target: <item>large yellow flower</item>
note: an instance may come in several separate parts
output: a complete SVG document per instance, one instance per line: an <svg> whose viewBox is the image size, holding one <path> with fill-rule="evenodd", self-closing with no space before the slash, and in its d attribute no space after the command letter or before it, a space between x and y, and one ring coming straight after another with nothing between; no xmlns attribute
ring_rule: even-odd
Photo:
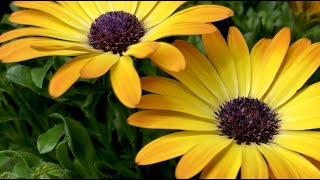
<svg viewBox="0 0 320 180"><path fill-rule="evenodd" d="M133 65L132 56L139 58L149 57L159 67L172 71L179 71L185 68L185 62L181 53L171 44L154 41L161 38L176 35L191 35L209 33L215 31L214 27L207 23L221 20L233 15L233 11L225 7L214 5L204 5L188 8L173 14L185 1L167 1L163 2L155 1L113 1L63 1L59 2L43 1L17 1L14 5L30 9L21 10L12 14L9 20L15 23L32 26L9 31L0 36L0 43L18 38L25 37L5 44L0 49L0 58L2 62L7 63L17 62L39 57L56 55L69 56L78 56L63 65L52 78L49 85L49 94L53 97L58 97L68 90L79 78L98 78L110 70L111 83L117 97L127 107L134 108L141 98L141 86L139 76Z"/></svg>
<svg viewBox="0 0 320 180"><path fill-rule="evenodd" d="M139 111L129 117L128 121L131 125L145 128L183 130L159 138L151 142L141 149L136 158L136 162L141 165L147 165L163 161L183 155L177 165L175 173L177 178L190 178L201 172L200 178L236 178L239 172L241 178L320 178L319 164L320 158L320 132L312 130L320 127L320 82L299 90L320 65L320 43L312 44L310 40L303 38L290 45L290 28L284 28L277 33L273 39L264 38L257 42L250 53L244 38L237 28L231 26L226 43L219 31L201 36L208 58L200 53L193 45L181 40L177 40L172 44L181 51L186 60L186 68L178 73L166 71L178 80L161 77L145 77L141 79L142 89L153 93L144 95L137 107L150 110Z"/></svg>

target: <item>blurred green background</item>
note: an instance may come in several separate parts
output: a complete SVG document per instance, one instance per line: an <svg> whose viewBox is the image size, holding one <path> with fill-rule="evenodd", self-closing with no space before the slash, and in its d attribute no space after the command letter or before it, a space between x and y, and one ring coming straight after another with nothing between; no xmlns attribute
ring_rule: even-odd
<svg viewBox="0 0 320 180"><path fill-rule="evenodd" d="M90 80L80 80L62 96L56 99L50 98L47 91L49 81L51 77L61 65L70 59L70 57L45 57L18 63L6 64L0 63L0 178L15 178L135 178L157 178L174 179L174 170L179 158L147 166L139 166L135 164L134 159L138 151L149 142L172 131L166 130L153 130L136 128L128 125L126 120L129 115L137 111L137 109L128 109L119 102L112 91L108 73L102 77ZM229 26L236 26L244 35L250 49L262 37L271 38L283 27L291 27L291 43L305 36L315 42L320 40L319 14L311 19L302 14L296 15L287 1L189 1L177 10L201 4L217 4L231 8L234 12L234 16L225 20L214 23L226 38ZM0 34L22 26L7 21L10 13L19 9L9 2L1 1L1 10ZM149 59L135 61L135 65L139 72L140 76L169 76L151 63ZM176 39L184 39L195 45L204 53L200 36L181 36L162 39L167 42L172 42ZM308 81L306 85L319 81L320 75L319 69Z"/></svg>

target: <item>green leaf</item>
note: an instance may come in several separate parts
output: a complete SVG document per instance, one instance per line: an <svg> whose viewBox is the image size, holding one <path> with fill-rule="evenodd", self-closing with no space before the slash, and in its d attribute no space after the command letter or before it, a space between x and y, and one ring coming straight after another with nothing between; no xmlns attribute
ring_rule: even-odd
<svg viewBox="0 0 320 180"><path fill-rule="evenodd" d="M78 122L72 119L67 117L63 117L62 115L57 113L54 113L49 116L61 119L64 121L65 129L65 135L69 138L67 142L69 148L73 155L79 162L83 168L84 171L86 175L85 179L86 178L98 178L98 176L94 168L94 163L96 158L95 154L95 150L91 141L88 133L86 129Z"/></svg>
<svg viewBox="0 0 320 180"><path fill-rule="evenodd" d="M13 174L17 176L22 178L26 178L30 179L31 177L30 178L30 173L32 172L30 168L24 163L22 162L18 162L14 167L12 171Z"/></svg>
<svg viewBox="0 0 320 180"><path fill-rule="evenodd" d="M53 127L44 133L39 136L37 142L37 146L38 150L40 153L41 154L47 153L53 150L59 141L60 139L64 134L64 124L60 124Z"/></svg>
<svg viewBox="0 0 320 180"><path fill-rule="evenodd" d="M67 144L67 140L66 139L62 141L57 145L55 151L56 149L56 155L57 159L61 165L63 167L67 169L72 170L74 169L73 162L73 161L69 156Z"/></svg>
<svg viewBox="0 0 320 180"><path fill-rule="evenodd" d="M23 65L17 64L16 64L9 67L8 66L6 77L8 79L15 83L28 88L32 90L37 93L39 92L39 90L35 85L32 80L31 75L31 71L29 67Z"/></svg>
<svg viewBox="0 0 320 180"><path fill-rule="evenodd" d="M42 89L42 87L43 81L47 72L53 64L54 61L51 60L47 62L43 67L37 68L32 68L31 71L31 77L33 82L37 87Z"/></svg>

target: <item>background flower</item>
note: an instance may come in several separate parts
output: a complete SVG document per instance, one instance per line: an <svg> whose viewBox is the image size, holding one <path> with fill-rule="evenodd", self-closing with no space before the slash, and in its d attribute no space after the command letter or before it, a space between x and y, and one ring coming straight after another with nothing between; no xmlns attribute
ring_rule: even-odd
<svg viewBox="0 0 320 180"><path fill-rule="evenodd" d="M243 36L237 28L230 27L227 42L223 38L219 31L203 35L203 42L209 59L203 55L192 45L184 41L177 40L173 43L182 53L186 60L186 69L178 73L166 71L178 80L161 77L142 77L142 89L155 94L143 95L137 108L150 109L135 113L128 118L128 123L135 126L156 129L164 129L185 130L161 137L151 142L141 149L136 157L136 162L141 165L147 165L163 161L183 155L177 165L175 173L176 178L190 178L201 172L200 178L236 178L239 171L242 178L320 178L320 170L311 162L320 160L320 156L316 152L320 149L319 132L311 130L320 127L319 121L320 113L316 110L319 103L317 90L320 84L317 83L296 93L316 70L320 64L320 43L311 44L310 40L303 38L290 45L290 32L289 28L284 28L277 33L273 39L262 39L256 43L250 54Z"/></svg>

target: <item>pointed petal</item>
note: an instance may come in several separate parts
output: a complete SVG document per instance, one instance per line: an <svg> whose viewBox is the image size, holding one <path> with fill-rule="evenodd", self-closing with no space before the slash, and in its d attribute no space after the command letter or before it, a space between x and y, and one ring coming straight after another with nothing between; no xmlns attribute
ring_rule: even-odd
<svg viewBox="0 0 320 180"><path fill-rule="evenodd" d="M247 145L243 145L242 148L242 159L241 174L241 178L244 179L268 179L269 177L268 171L268 167L266 162L259 150L257 148L255 143L253 144Z"/></svg>
<svg viewBox="0 0 320 180"><path fill-rule="evenodd" d="M97 56L99 54L91 54L87 55L79 56L63 64L53 76L50 81L48 90L50 95L54 98L58 97L65 93L79 78L80 76L80 71L83 66L93 57Z"/></svg>
<svg viewBox="0 0 320 180"><path fill-rule="evenodd" d="M203 132L185 131L181 131L183 132L178 132L166 135L159 138L151 142L142 148L138 153L135 159L135 162L140 165L147 165L156 163L164 161L180 156L184 154L197 144L205 142L217 136L210 132Z"/></svg>
<svg viewBox="0 0 320 180"><path fill-rule="evenodd" d="M185 179L190 178L194 176L200 172L214 157L228 146L232 141L232 139L228 139L228 138L217 135L215 136L210 137L212 138L207 138L207 141L205 142L200 143L188 151L179 161L176 167L175 176L179 179Z"/></svg>
<svg viewBox="0 0 320 180"><path fill-rule="evenodd" d="M135 14L135 15L138 19L139 21L143 21L143 20L157 4L158 3L160 2L158 1L139 1L138 4Z"/></svg>
<svg viewBox="0 0 320 180"><path fill-rule="evenodd" d="M209 91L217 97L223 102L229 99L227 91L219 75L214 67L210 62L197 48L190 44L185 41L179 40L177 40L172 44L180 50L185 58L187 66L191 69L191 70L208 89Z"/></svg>
<svg viewBox="0 0 320 180"><path fill-rule="evenodd" d="M132 59L128 56L121 56L119 61L114 65L111 67L110 76L113 89L117 97L121 102L121 103L130 108L135 108L136 106L139 102L142 94L141 85L138 73L137 72L134 67Z"/></svg>
<svg viewBox="0 0 320 180"><path fill-rule="evenodd" d="M48 1L15 1L15 5L21 7L39 10L49 14L70 25L76 28L86 31L88 31L90 27L82 18L78 17L78 16L62 6L56 3Z"/></svg>
<svg viewBox="0 0 320 180"><path fill-rule="evenodd" d="M170 44L162 42L158 42L160 43L160 47L149 57L156 65L167 70L175 72L178 72L184 69L185 67L185 60L183 56L179 50L175 47Z"/></svg>
<svg viewBox="0 0 320 180"><path fill-rule="evenodd" d="M236 68L235 63L232 56L227 44L223 37L219 31L215 31L214 33L206 34L202 35L203 43L205 49L208 55L209 59L217 70L228 92L229 98L232 99L238 97L238 84Z"/></svg>
<svg viewBox="0 0 320 180"><path fill-rule="evenodd" d="M187 1L160 1L154 8L145 18L143 22L146 29L148 29L160 23L164 20L168 18L171 14L183 4Z"/></svg>
<svg viewBox="0 0 320 180"><path fill-rule="evenodd" d="M160 43L153 41L146 41L142 42L129 46L127 51L122 54L128 56L133 56L137 58L144 58L148 57L153 53L160 47Z"/></svg>
<svg viewBox="0 0 320 180"><path fill-rule="evenodd" d="M214 113L212 109L208 106L205 106L201 103L191 102L184 99L177 98L170 96L161 95L155 94L149 94L142 96L140 102L137 106L137 108L146 109L169 110L186 113L200 117L211 119L214 119Z"/></svg>
<svg viewBox="0 0 320 180"><path fill-rule="evenodd" d="M116 63L117 63L120 57L119 54L114 54L111 52L107 52L93 58L87 63L83 66L80 72L81 79L82 78L96 78L101 76L108 72L111 67Z"/></svg>
<svg viewBox="0 0 320 180"><path fill-rule="evenodd" d="M290 161L283 156L274 149L274 147L269 144L261 144L257 146L258 148L265 158L272 173L276 178L284 179L289 178L295 178L295 179L299 178L299 176L295 169L295 168L290 162Z"/></svg>
<svg viewBox="0 0 320 180"><path fill-rule="evenodd" d="M228 39L228 46L235 63L237 71L239 94L240 98L242 96L247 97L249 93L250 89L251 79L251 70L250 55L248 47L245 39L239 30L235 27L231 27L229 28Z"/></svg>
<svg viewBox="0 0 320 180"><path fill-rule="evenodd" d="M241 166L242 161L241 146L235 143L231 143L231 145L229 146L222 152L212 159L210 163L205 167L201 174L200 178L203 179L234 179L236 178L238 173Z"/></svg>
<svg viewBox="0 0 320 180"><path fill-rule="evenodd" d="M253 96L257 98L261 98L265 93L268 89L276 76L277 73L288 49L290 42L290 29L288 28L283 28L275 35L263 56L262 56L258 67L260 70L258 76L253 80L257 81L253 84L252 91Z"/></svg>
<svg viewBox="0 0 320 180"><path fill-rule="evenodd" d="M285 102L293 96L305 83L318 68L320 64L320 43L315 43L310 46L304 50L301 50L299 55L291 58L295 58L293 60L289 60L290 64L286 68L279 71L279 74L274 81L274 82L270 88L271 88L264 99L269 105L273 107L277 107Z"/></svg>
<svg viewBox="0 0 320 180"><path fill-rule="evenodd" d="M214 124L212 120L202 118L194 116L189 115L184 113L175 112L171 111L155 110L147 110L143 111L140 111L132 115L128 118L128 123L131 125L144 128L159 129L167 129L184 130L203 131L218 130L217 126Z"/></svg>

